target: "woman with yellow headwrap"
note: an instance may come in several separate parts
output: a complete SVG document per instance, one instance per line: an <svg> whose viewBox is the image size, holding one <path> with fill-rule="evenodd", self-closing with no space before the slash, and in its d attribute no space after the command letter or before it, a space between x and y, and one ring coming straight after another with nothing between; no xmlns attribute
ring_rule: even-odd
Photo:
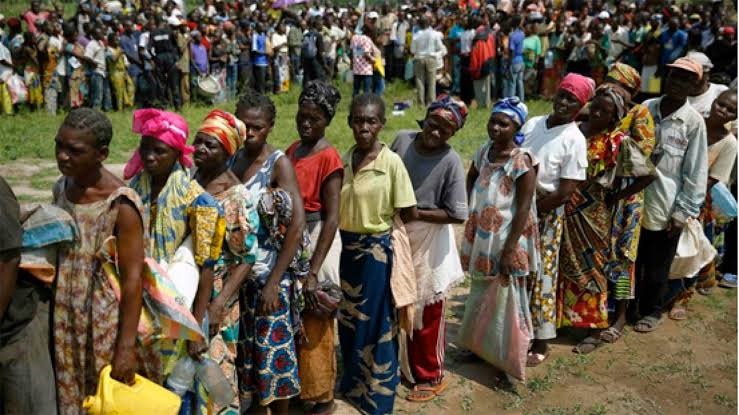
<svg viewBox="0 0 739 415"><path fill-rule="evenodd" d="M238 413L239 408L238 389L235 362L239 328L239 317L238 290L247 278L256 259L256 232L259 222L254 196L241 185L238 179L227 166L227 161L240 147L245 139L246 131L244 124L230 113L217 109L210 112L201 124L193 143L194 151L193 156L196 167L194 178L207 192L214 196L223 209L226 223L226 232L221 256L215 264L213 290L208 310L210 341L207 356L218 363L231 384L235 397L230 405L222 407L210 402L207 392L199 385L197 392L197 409L204 414L207 409L212 413Z"/></svg>

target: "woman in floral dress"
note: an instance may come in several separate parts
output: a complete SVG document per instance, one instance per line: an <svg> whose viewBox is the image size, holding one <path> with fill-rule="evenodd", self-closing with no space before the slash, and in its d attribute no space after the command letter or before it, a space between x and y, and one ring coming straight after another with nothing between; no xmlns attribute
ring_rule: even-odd
<svg viewBox="0 0 739 415"><path fill-rule="evenodd" d="M465 227L461 256L462 268L476 278L491 277L513 279L519 292L518 298L522 300L520 313L526 321L532 321L526 297L527 278L535 275L539 268L538 233L535 198L536 176L536 162L528 150L516 146L515 139L527 116L527 107L515 97L502 99L495 104L488 122L489 141L478 150L468 173L467 183L470 205L470 215Z"/></svg>
<svg viewBox="0 0 739 415"><path fill-rule="evenodd" d="M589 353L602 345L604 341L617 339L621 333L611 332L612 337L601 339L601 330L609 328L608 299L610 294L621 303L624 310L629 296L633 297L634 279L634 261L625 256L622 250L634 239L638 240L638 221L626 230L626 242L623 237L620 202L640 192L654 179L652 167L639 145L631 145L634 141L618 128L626 113L627 107L624 93L618 93L616 86L601 87L591 102L588 120L579 126L588 141L587 151L588 157L587 181L581 183L566 206L559 266L560 277L557 289L557 327L574 327L591 329L590 335L574 348L577 353Z"/></svg>
<svg viewBox="0 0 739 415"><path fill-rule="evenodd" d="M71 111L63 122L56 136L56 159L62 176L53 188L54 204L70 213L77 226L77 239L71 244L61 247L54 291L53 324L53 342L59 412L63 414L82 414L82 401L86 396L95 394L100 371L108 364L112 365L111 377L122 382L132 382L137 371L155 382L159 381L158 355L145 350L137 339L137 327L142 306L142 275L146 232L142 222L143 208L139 196L122 181L102 166L101 161L107 157L109 144L113 134L111 122L99 111L85 108ZM117 261L120 271L120 299L116 295L116 291L102 270L102 261L97 255L106 240L112 237L116 238Z"/></svg>

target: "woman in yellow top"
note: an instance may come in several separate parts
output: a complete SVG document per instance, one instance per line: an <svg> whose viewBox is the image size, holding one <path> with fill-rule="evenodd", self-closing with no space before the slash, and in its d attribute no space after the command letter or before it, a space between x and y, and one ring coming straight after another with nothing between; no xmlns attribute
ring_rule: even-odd
<svg viewBox="0 0 739 415"><path fill-rule="evenodd" d="M339 332L344 370L339 389L349 402L366 414L392 414L396 388L399 382L398 343L395 328L395 312L391 294L390 278L393 261L393 249L390 236L394 216L399 212L403 220L415 218L416 214L416 201L411 181L400 157L377 139L385 123L385 104L379 96L372 94L362 94L352 100L348 121L356 142L344 157L344 181L340 194L339 228L342 240L342 251L339 270L344 298L338 311Z"/></svg>
<svg viewBox="0 0 739 415"><path fill-rule="evenodd" d="M115 99L117 110L122 110L133 106L134 100L134 84L127 71L128 62L120 46L118 33L111 33L108 37L108 50L107 54L109 78Z"/></svg>

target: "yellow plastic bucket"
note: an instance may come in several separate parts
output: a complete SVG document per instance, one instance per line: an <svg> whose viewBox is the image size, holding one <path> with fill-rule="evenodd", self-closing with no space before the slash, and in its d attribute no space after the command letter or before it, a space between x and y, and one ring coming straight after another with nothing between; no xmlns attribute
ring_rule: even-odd
<svg viewBox="0 0 739 415"><path fill-rule="evenodd" d="M182 401L178 395L143 377L136 374L133 385L128 385L117 381L110 377L111 366L107 365L101 370L96 395L86 397L83 403L83 408L91 415L129 415L148 414L177 415Z"/></svg>

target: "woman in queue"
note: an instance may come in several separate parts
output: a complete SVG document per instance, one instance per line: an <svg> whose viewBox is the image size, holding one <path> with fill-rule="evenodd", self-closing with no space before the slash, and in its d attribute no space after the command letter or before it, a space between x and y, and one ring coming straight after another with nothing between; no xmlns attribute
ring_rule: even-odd
<svg viewBox="0 0 739 415"><path fill-rule="evenodd" d="M372 94L362 94L354 98L350 106L348 121L356 143L344 156L344 182L341 189L339 225L342 241L340 265L341 284L344 298L339 309L339 333L344 371L338 389L348 401L366 414L392 414L396 391L399 381L398 343L395 312L390 280L394 256L393 243L390 237L394 218L398 213L405 223L416 217L416 202L411 181L400 157L379 141L378 137L385 124L385 104L379 96Z"/></svg>

